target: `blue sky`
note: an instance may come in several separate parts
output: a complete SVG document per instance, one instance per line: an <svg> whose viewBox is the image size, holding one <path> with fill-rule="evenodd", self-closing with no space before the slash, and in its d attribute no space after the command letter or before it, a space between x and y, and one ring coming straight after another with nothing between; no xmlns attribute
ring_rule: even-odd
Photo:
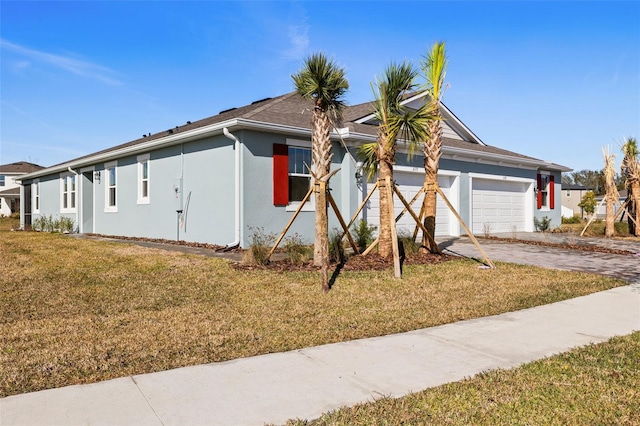
<svg viewBox="0 0 640 426"><path fill-rule="evenodd" d="M23 160L49 166L178 125L217 114L221 110L293 91L290 75L296 72L307 55L321 50L346 68L351 87L346 102L355 104L372 100L370 83L391 61L410 60L418 63L434 40L446 40L450 64L444 103L485 143L577 169L602 169L602 147L610 145L621 161L618 146L626 136L640 137L640 1L483 2L377 1L321 2L317 1L245 2L199 1L62 2L8 1L0 1L0 164Z"/></svg>

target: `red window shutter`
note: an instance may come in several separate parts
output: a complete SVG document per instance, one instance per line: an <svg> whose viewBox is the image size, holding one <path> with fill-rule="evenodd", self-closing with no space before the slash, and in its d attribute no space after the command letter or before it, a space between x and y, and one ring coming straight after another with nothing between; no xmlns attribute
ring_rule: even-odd
<svg viewBox="0 0 640 426"><path fill-rule="evenodd" d="M550 209L554 209L554 200L555 196L554 191L554 175L550 175L549 186L549 205Z"/></svg>
<svg viewBox="0 0 640 426"><path fill-rule="evenodd" d="M277 206L286 206L288 203L288 156L288 146L283 144L273 144L273 204Z"/></svg>
<svg viewBox="0 0 640 426"><path fill-rule="evenodd" d="M544 188L541 188L542 182L542 178L541 174L537 174L537 188L538 190L536 195L537 203L537 207L539 210L542 206L542 198L543 194L542 193Z"/></svg>

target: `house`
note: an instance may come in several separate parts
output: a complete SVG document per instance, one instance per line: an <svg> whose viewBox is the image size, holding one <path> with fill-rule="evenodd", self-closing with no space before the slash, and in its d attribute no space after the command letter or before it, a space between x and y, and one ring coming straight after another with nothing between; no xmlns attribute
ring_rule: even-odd
<svg viewBox="0 0 640 426"><path fill-rule="evenodd" d="M582 208L578 206L585 194L593 190L593 189L585 186L569 184L562 184L561 188L562 194L562 208L567 210L563 215L565 217L577 216L584 217L584 213Z"/></svg>
<svg viewBox="0 0 640 426"><path fill-rule="evenodd" d="M311 181L306 165L311 164L311 117L313 105L292 92L278 97L263 99L242 107L230 109L208 118L171 127L166 130L22 176L23 205L21 223L26 229L38 215L66 216L75 221L78 233L174 239L228 246L248 247L256 231L277 235L284 229L306 193ZM555 227L561 223L560 192L556 190L565 167L485 144L443 104L443 155L440 163L439 184L450 201L474 233L491 232L534 231L533 219L548 216ZM376 140L377 127L371 102L345 108L342 125L331 133L333 144L332 170L341 169L330 181L331 194L346 221L353 215L373 184L362 179L356 153L359 146ZM394 176L404 195L409 197L421 188L424 177L422 157L408 158L401 142ZM297 234L310 244L314 237L314 203L312 199L304 205L288 234ZM443 202L439 199L436 233L440 235L461 235L461 226ZM377 226L379 214L375 193L361 214L362 218ZM404 103L415 107L425 101L426 94L419 93L407 98ZM405 217L398 224L400 234L412 229L410 219ZM330 228L339 228L339 220L330 212ZM397 212L402 206L396 201Z"/></svg>
<svg viewBox="0 0 640 426"><path fill-rule="evenodd" d="M13 163L0 165L0 217L7 217L20 211L20 186L17 181L20 176L39 170L44 169L41 166L27 162L17 162Z"/></svg>
<svg viewBox="0 0 640 426"><path fill-rule="evenodd" d="M597 202L595 214L597 218L602 219L606 219L606 201L604 201L605 195L600 195L596 197L596 202ZM624 204L627 199L628 195L628 191L625 189L619 191L617 202L614 202L614 215L618 215L620 209ZM618 219L627 218L621 215Z"/></svg>

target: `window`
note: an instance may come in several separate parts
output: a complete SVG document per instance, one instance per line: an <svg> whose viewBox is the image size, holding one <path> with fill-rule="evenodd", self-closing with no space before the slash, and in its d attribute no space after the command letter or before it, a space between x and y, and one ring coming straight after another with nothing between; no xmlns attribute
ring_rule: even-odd
<svg viewBox="0 0 640 426"><path fill-rule="evenodd" d="M150 200L149 191L149 154L144 155L137 157L138 165L138 195L137 200L138 204L149 204Z"/></svg>
<svg viewBox="0 0 640 426"><path fill-rule="evenodd" d="M117 212L117 184L116 163L105 164L106 179L105 192L105 212Z"/></svg>
<svg viewBox="0 0 640 426"><path fill-rule="evenodd" d="M554 176L544 172L542 172L537 175L537 208L540 209L547 210L554 209Z"/></svg>
<svg viewBox="0 0 640 426"><path fill-rule="evenodd" d="M76 212L76 174L63 174L61 177L61 212Z"/></svg>
<svg viewBox="0 0 640 426"><path fill-rule="evenodd" d="M296 202L301 202L304 198L308 191L311 183L311 176L308 168L311 164L311 150L306 148L288 146L288 199L289 203Z"/></svg>
<svg viewBox="0 0 640 426"><path fill-rule="evenodd" d="M312 166L311 149L303 146L295 145L273 144L273 185L274 205L279 206L286 206L288 210L295 210L308 192L311 184L312 179L308 167ZM313 197L309 197L303 209L308 211L314 209ZM306 142L300 141L300 145Z"/></svg>
<svg viewBox="0 0 640 426"><path fill-rule="evenodd" d="M5 185L5 177L4 175L0 175L0 187L4 187Z"/></svg>
<svg viewBox="0 0 640 426"><path fill-rule="evenodd" d="M40 185L39 181L36 180L32 185L33 189L32 188L33 194L33 213L39 213L40 207Z"/></svg>

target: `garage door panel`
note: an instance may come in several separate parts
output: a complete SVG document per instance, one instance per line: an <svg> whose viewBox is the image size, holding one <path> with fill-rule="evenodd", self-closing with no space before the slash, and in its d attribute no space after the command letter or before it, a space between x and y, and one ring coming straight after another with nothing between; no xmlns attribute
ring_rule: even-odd
<svg viewBox="0 0 640 426"><path fill-rule="evenodd" d="M492 232L510 232L516 229L524 231L526 214L525 209L525 198L527 183L485 179L476 178L472 182L472 229L474 233Z"/></svg>

